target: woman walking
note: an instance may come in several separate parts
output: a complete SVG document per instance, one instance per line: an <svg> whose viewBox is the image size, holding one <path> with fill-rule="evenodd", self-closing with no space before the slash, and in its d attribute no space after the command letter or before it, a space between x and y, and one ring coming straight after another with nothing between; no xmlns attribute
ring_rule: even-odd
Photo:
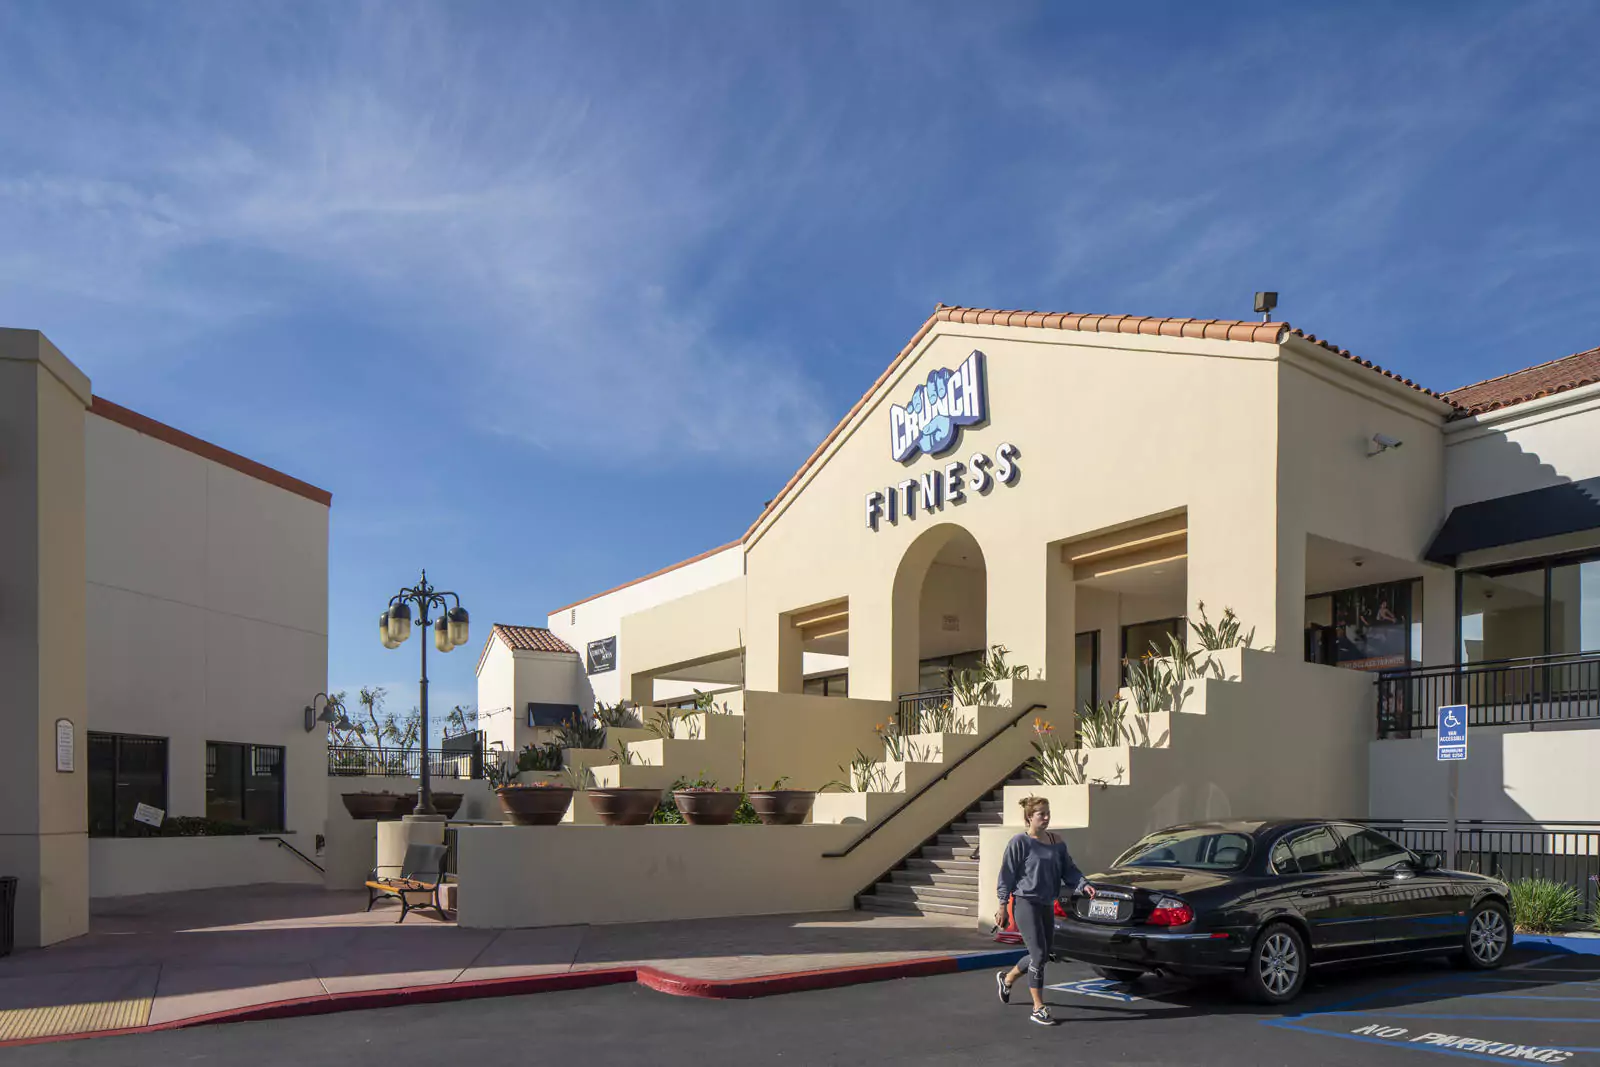
<svg viewBox="0 0 1600 1067"><path fill-rule="evenodd" d="M1021 801L1026 831L1011 838L1004 855L998 883L999 905L995 925L1007 927L1007 901L1012 903L1013 916L1027 948L1028 987L1034 1007L1029 1020L1045 1027L1056 1024L1043 1002L1044 970L1051 952L1054 929L1054 905L1064 885L1070 887L1069 897L1081 893L1094 897L1095 891L1074 863L1064 843L1049 830L1050 810L1047 799L1029 796ZM1009 1004L1012 984L1024 973L1021 960L1011 970L997 973L998 994L1001 1002Z"/></svg>

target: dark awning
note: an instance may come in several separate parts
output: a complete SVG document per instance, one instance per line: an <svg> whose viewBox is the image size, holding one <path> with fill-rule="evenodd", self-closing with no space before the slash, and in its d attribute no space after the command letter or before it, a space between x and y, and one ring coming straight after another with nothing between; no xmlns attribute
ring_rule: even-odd
<svg viewBox="0 0 1600 1067"><path fill-rule="evenodd" d="M1454 507L1424 557L1431 562L1454 565L1460 554L1499 546L1600 528L1600 477L1596 477Z"/></svg>

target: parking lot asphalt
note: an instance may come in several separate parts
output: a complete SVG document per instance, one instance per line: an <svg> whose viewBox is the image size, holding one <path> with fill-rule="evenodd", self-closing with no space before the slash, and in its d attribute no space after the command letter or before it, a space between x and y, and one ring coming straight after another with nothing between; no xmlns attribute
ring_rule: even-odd
<svg viewBox="0 0 1600 1067"><path fill-rule="evenodd" d="M1026 994L1020 989L1009 1007L998 1002L990 969L735 1002L674 997L632 985L38 1045L5 1050L6 1067L54 1065L352 1063L403 1058L408 1062L566 1062L667 1065L768 1064L964 1064L990 1060L1237 1067L1242 1064L1420 1065L1445 1057L1520 1063L1600 1064L1600 958L1519 949L1510 967L1484 976L1429 962L1316 974L1301 999L1281 1010L1242 1004L1225 988L1148 979L1127 987L1097 979L1080 964L1054 965L1046 998L1062 1025L1046 1029L1027 1022Z"/></svg>

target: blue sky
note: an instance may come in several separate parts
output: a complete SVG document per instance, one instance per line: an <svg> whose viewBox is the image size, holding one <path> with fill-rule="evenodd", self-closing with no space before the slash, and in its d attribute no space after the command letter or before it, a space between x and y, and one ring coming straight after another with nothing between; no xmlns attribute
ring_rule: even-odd
<svg viewBox="0 0 1600 1067"><path fill-rule="evenodd" d="M491 621L542 624L549 609L736 537L938 303L1247 319L1254 289L1281 291L1280 317L1438 389L1600 345L1596 176L1600 171L1600 6L1477 4L662 3L4 3L0 14L0 324L42 329L92 377L97 393L331 490L330 684L385 684L397 705L415 700L415 644L386 653L372 636L375 613L420 567L462 595L476 622L474 647L433 659L436 704L473 701L475 655Z"/></svg>

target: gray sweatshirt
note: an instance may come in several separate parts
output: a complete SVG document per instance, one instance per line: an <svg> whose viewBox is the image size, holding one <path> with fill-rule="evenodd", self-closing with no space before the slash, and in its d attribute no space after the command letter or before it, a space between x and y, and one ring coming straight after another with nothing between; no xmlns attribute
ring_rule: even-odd
<svg viewBox="0 0 1600 1067"><path fill-rule="evenodd" d="M1013 895L1030 900L1052 902L1059 898L1063 884L1070 887L1072 894L1080 893L1087 881L1073 861L1064 843L1057 839L1053 844L1038 840L1026 833L1018 833L1008 844L1002 860L998 886L999 900L1003 906Z"/></svg>

